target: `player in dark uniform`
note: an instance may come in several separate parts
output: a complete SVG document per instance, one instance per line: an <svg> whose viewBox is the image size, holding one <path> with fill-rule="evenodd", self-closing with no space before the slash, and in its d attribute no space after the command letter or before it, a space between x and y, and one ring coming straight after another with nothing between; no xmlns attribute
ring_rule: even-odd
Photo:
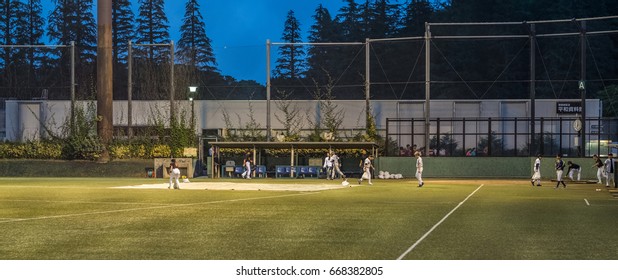
<svg viewBox="0 0 618 280"><path fill-rule="evenodd" d="M555 188L558 188L560 184L561 182L563 186L565 189L566 187L566 185L562 179L564 169L565 165L563 160L562 160L560 155L557 155L556 158L556 164L555 162L557 180L557 184Z"/></svg>
<svg viewBox="0 0 618 280"><path fill-rule="evenodd" d="M580 165L577 164L572 162L573 161L567 161L567 164L568 168L567 173L570 179L573 180L574 180L574 173L577 172L577 181L580 181L581 177L581 169Z"/></svg>

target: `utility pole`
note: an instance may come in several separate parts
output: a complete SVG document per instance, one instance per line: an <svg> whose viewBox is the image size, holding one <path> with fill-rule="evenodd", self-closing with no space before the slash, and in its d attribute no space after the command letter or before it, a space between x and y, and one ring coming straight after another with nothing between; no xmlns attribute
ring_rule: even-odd
<svg viewBox="0 0 618 280"><path fill-rule="evenodd" d="M98 161L107 163L110 159L108 147L111 142L113 134L113 84L112 51L112 1L106 0L97 0L97 8L98 30L97 57L97 131L103 145L103 152Z"/></svg>

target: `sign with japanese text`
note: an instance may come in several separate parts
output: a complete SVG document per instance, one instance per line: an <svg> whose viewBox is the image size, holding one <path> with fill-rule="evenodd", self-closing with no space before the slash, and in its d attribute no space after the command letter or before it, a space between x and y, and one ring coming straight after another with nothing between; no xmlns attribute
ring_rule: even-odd
<svg viewBox="0 0 618 280"><path fill-rule="evenodd" d="M582 110L581 102L557 102L556 105L556 113L559 114L581 114Z"/></svg>

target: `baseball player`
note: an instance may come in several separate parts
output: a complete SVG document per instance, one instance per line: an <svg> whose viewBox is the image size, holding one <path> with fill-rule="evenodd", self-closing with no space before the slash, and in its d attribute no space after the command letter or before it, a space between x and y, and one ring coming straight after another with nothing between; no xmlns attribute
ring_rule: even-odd
<svg viewBox="0 0 618 280"><path fill-rule="evenodd" d="M373 168L372 162L370 162L374 159L373 155L369 155L368 157L364 159L363 166L363 173L361 177L358 181L358 182L360 185L363 180L363 179L367 179L370 186L371 184L372 186L371 175L371 171Z"/></svg>
<svg viewBox="0 0 618 280"><path fill-rule="evenodd" d="M534 186L536 181L536 186L541 186L541 172L540 174L541 161L542 155L540 154L538 154L534 164L533 167L533 171L534 171L531 181L532 186Z"/></svg>
<svg viewBox="0 0 618 280"><path fill-rule="evenodd" d="M615 168L615 164L613 158L613 154L609 153L607 158L604 163L605 171L606 183L606 187L609 187L613 185L616 188L618 188L615 183L614 176ZM611 185L610 183L611 180Z"/></svg>
<svg viewBox="0 0 618 280"><path fill-rule="evenodd" d="M340 158L334 153L336 152L331 152L331 156L330 159L332 163L332 174L331 178L335 178L335 174L339 174L344 181L347 181L346 177L342 171L340 169Z"/></svg>
<svg viewBox="0 0 618 280"><path fill-rule="evenodd" d="M171 159L171 161L169 169L170 179L168 189L172 189L172 185L174 189L180 189L179 185L180 171L177 164L175 159Z"/></svg>
<svg viewBox="0 0 618 280"><path fill-rule="evenodd" d="M573 180L575 179L573 177L575 172L577 172L577 181L580 181L581 177L581 169L580 165L577 164L572 162L573 161L567 161L567 164L568 168L567 173L570 179Z"/></svg>
<svg viewBox="0 0 618 280"><path fill-rule="evenodd" d="M604 172L605 172L603 163L600 159L598 155L594 154L593 157L594 162L596 162L591 166L597 168L597 184L602 184L602 177L604 177Z"/></svg>
<svg viewBox="0 0 618 280"><path fill-rule="evenodd" d="M246 158L245 156L244 163L245 171L241 174L242 178L251 179L251 175L252 171L251 166L252 161L251 154L249 153L247 153Z"/></svg>
<svg viewBox="0 0 618 280"><path fill-rule="evenodd" d="M328 180L332 180L333 178L332 179L333 164L331 160L330 153L331 152L327 152L324 161L323 168L325 169L326 173L326 179Z"/></svg>
<svg viewBox="0 0 618 280"><path fill-rule="evenodd" d="M556 172L557 184L555 188L558 188L560 184L561 182L563 186L565 189L566 187L566 185L562 179L563 175L564 167L565 165L563 160L562 160L560 155L557 155L556 158L556 164L555 162Z"/></svg>
<svg viewBox="0 0 618 280"><path fill-rule="evenodd" d="M423 180L422 179L423 165L423 161L421 155L422 154L418 151L417 150L414 154L416 158L416 172L415 176L418 180L418 187L422 187L424 184Z"/></svg>

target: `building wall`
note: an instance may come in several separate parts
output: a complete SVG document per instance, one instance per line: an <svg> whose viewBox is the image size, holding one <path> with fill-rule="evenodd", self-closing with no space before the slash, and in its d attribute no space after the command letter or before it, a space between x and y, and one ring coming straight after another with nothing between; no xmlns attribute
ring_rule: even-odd
<svg viewBox="0 0 618 280"><path fill-rule="evenodd" d="M70 117L70 101L40 100L7 100L4 112L6 140L13 141L24 141L41 134L24 134L24 130L31 131L41 130L41 122L53 133L60 133L63 125L67 123ZM248 123L251 112L260 127L266 128L267 104L266 100L196 100L193 104L187 100L179 100L175 106L178 116L190 119L192 107L195 115L197 130L226 128L225 115L229 116L229 120L233 128L242 128ZM447 118L478 117L482 118L519 117L530 117L529 100L431 100L430 105L431 118ZM386 129L386 118L424 118L424 101L371 100L370 104L379 130ZM167 123L170 118L170 102L163 100L157 101L132 101L132 126L146 126L161 122ZM335 100L334 102L344 113L341 127L347 129L363 129L365 125L365 100ZM310 123L319 121L317 117L320 110L318 102L313 100L294 101L304 117L300 119L306 129L311 129ZM536 100L536 117L575 116L573 115L557 115L555 103L574 100ZM128 125L128 101L113 101L114 125ZM32 117L42 120L33 127L30 121L27 125L22 121L29 118L28 112L21 111L21 117L19 109L26 103L30 106L41 106L37 116L35 112ZM586 103L586 112L588 117L599 117L602 110L601 101L597 99L589 99ZM283 124L277 120L283 116L275 101L271 101L271 129L283 129ZM80 106L86 110L97 110L94 102L78 101L76 106Z"/></svg>

